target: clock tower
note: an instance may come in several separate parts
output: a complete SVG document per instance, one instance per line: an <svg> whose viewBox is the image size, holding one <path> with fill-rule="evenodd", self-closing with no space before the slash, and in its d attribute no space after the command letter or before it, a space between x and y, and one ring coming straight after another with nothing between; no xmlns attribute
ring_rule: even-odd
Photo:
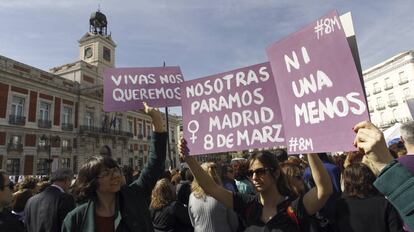
<svg viewBox="0 0 414 232"><path fill-rule="evenodd" d="M78 41L80 50L80 60L84 61L95 66L97 66L99 75L102 75L103 69L115 66L115 50L116 44L112 39L110 33L108 36L107 29L107 20L105 15L99 11L92 13L89 22L89 31Z"/></svg>

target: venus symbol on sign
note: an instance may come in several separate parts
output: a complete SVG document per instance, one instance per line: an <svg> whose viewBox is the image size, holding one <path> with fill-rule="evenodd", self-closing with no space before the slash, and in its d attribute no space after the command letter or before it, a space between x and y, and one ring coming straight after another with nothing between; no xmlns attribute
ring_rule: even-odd
<svg viewBox="0 0 414 232"><path fill-rule="evenodd" d="M188 131L193 135L190 138L191 142L194 143L197 138L197 136L195 136L195 134L199 129L199 125L198 121L194 120L193 120L188 123L188 129L187 127ZM193 129L191 129L191 128L194 123Z"/></svg>

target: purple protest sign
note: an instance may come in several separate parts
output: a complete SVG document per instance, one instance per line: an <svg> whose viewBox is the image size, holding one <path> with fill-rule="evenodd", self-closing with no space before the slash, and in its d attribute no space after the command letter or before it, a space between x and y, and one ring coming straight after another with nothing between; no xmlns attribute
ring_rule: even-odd
<svg viewBox="0 0 414 232"><path fill-rule="evenodd" d="M267 48L267 52L271 65L279 97L288 150L289 154L313 152L350 151L356 149L352 146L355 135L352 129L357 122L369 119L365 100L355 63L342 26L336 12L333 11L299 31Z"/></svg>
<svg viewBox="0 0 414 232"><path fill-rule="evenodd" d="M147 67L145 68L109 68L104 70L104 111L110 112L113 111L123 111L141 109L143 101L154 107L181 106L180 85L184 80L183 76L179 67Z"/></svg>
<svg viewBox="0 0 414 232"><path fill-rule="evenodd" d="M191 155L233 151L239 151L247 149L279 146L285 144L282 127L278 100L269 63L263 63L199 79L183 82L182 87L182 105L184 137L187 141Z"/></svg>

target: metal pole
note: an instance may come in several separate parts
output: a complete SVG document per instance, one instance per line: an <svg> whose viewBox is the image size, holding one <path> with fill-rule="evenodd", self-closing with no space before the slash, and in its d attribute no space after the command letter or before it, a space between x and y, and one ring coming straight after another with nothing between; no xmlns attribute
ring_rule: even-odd
<svg viewBox="0 0 414 232"><path fill-rule="evenodd" d="M169 120L168 111L168 107L165 107L166 122L167 136L167 151L168 157L170 164L170 169L173 165L173 163L171 158L171 154L169 138ZM164 60L163 67L166 67L166 64Z"/></svg>
<svg viewBox="0 0 414 232"><path fill-rule="evenodd" d="M51 167L52 163L51 156L51 149L52 141L52 137L53 136L49 135L49 139L48 143L49 141L48 151L49 155L48 153L49 157L48 156L49 169L49 177L51 176L51 172L52 168Z"/></svg>
<svg viewBox="0 0 414 232"><path fill-rule="evenodd" d="M169 140L169 126L168 111L168 107L165 107L166 120L167 136L167 152L170 163L170 167L174 166L173 165L171 157L170 143Z"/></svg>

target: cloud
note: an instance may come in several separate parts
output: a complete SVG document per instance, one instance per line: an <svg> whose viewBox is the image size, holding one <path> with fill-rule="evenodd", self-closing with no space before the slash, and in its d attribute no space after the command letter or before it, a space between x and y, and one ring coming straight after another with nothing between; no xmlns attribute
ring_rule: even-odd
<svg viewBox="0 0 414 232"><path fill-rule="evenodd" d="M338 9L340 14L352 10L362 64L365 69L402 51L412 49L414 21L410 17L414 4L411 0L394 2L369 0L361 2L342 1L272 0L251 1L247 0L222 0L201 1L181 0L172 2L167 0L151 1L138 1L126 0L121 2L113 0L105 1L40 0L35 2L31 0L15 0L13 1L0 1L0 29L4 32L0 38L0 54L43 69L78 60L78 50L77 41L88 29L89 15L99 7L106 14L109 22L108 28L117 44L116 60L117 66L151 66L160 65L165 60L172 65L180 65L188 78L195 78L266 61L265 48L270 44L283 38L305 26L317 18L333 9Z"/></svg>

